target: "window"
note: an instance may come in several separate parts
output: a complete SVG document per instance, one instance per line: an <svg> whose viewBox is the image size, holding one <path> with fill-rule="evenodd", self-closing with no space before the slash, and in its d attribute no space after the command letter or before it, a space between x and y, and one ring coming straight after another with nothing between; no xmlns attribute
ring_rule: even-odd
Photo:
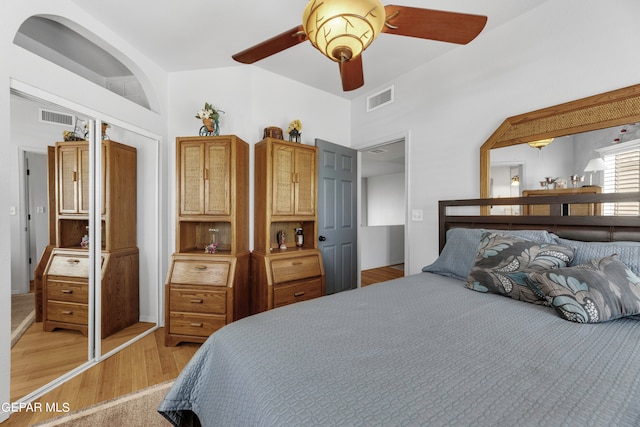
<svg viewBox="0 0 640 427"><path fill-rule="evenodd" d="M604 193L633 192L640 191L640 140L634 140L598 150L603 157L606 164L606 168L604 172ZM607 203L604 207L604 215L640 215L640 202L622 202L620 203Z"/></svg>

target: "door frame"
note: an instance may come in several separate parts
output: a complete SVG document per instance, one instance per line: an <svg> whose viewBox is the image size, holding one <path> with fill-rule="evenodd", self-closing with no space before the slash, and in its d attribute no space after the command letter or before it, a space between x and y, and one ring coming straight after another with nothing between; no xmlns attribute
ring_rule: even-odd
<svg viewBox="0 0 640 427"><path fill-rule="evenodd" d="M19 175L20 183L19 181L20 201L19 212L21 212L21 217L20 221L24 226L23 242L24 246L23 256L20 259L22 265L20 269L24 272L24 282L19 289L29 293L30 280L33 270L37 264L38 259L32 258L32 268L29 263L30 249L31 225L27 217L30 213L29 190L29 180L26 162L27 162L27 153L37 154L47 156L47 152L39 148L21 146L18 148L21 161L19 166L20 170ZM49 215L49 206L46 204L47 216ZM43 238L48 241L48 235ZM47 183L45 181L45 192L46 190ZM36 254L37 258L41 254Z"/></svg>
<svg viewBox="0 0 640 427"><path fill-rule="evenodd" d="M408 236L410 235L412 224L410 216L410 197L411 193L410 182L410 168L409 161L411 150L411 134L410 129L406 131L390 134L380 138L373 139L362 145L352 148L358 151L358 171L357 175L358 183L358 193L357 197L358 201L358 263L359 267L358 272L358 282L360 287L361 277L361 258L362 242L360 241L362 234L361 230L362 226L362 212L361 208L362 198L362 187L360 183L362 179L361 173L362 169L362 152L386 145L404 138L405 148L405 195L404 199L405 213L404 242L404 266L405 276L410 270L410 248Z"/></svg>

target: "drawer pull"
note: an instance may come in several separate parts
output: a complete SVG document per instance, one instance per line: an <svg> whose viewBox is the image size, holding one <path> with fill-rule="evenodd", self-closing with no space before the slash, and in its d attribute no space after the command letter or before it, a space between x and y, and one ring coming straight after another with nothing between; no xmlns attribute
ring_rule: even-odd
<svg viewBox="0 0 640 427"><path fill-rule="evenodd" d="M71 259L67 259L67 263L69 264L73 264L74 265L79 263L81 261L78 259L73 259L69 258Z"/></svg>
<svg viewBox="0 0 640 427"><path fill-rule="evenodd" d="M292 262L292 265L300 265L304 264L300 261L296 261Z"/></svg>
<svg viewBox="0 0 640 427"><path fill-rule="evenodd" d="M203 299L199 298L192 298L190 301L191 303L196 304L201 304L203 303Z"/></svg>
<svg viewBox="0 0 640 427"><path fill-rule="evenodd" d="M303 291L299 291L294 293L294 297L299 297L304 295L306 293Z"/></svg>
<svg viewBox="0 0 640 427"><path fill-rule="evenodd" d="M197 270L206 270L207 268L207 266L205 265L197 265L193 267Z"/></svg>
<svg viewBox="0 0 640 427"><path fill-rule="evenodd" d="M63 309L62 314L67 315L73 315L73 311L69 310L64 310Z"/></svg>
<svg viewBox="0 0 640 427"><path fill-rule="evenodd" d="M193 322L189 325L192 327L203 327L203 323L201 322Z"/></svg>
<svg viewBox="0 0 640 427"><path fill-rule="evenodd" d="M69 289L63 289L62 288L61 293L66 294L72 294L73 292L73 290Z"/></svg>

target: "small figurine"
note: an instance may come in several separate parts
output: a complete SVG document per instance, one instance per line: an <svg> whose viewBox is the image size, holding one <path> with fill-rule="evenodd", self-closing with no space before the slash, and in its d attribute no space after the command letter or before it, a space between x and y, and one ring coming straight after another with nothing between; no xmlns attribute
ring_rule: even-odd
<svg viewBox="0 0 640 427"><path fill-rule="evenodd" d="M277 237L280 250L281 249L287 249L286 242L286 238L285 233L284 231L280 231L277 233Z"/></svg>

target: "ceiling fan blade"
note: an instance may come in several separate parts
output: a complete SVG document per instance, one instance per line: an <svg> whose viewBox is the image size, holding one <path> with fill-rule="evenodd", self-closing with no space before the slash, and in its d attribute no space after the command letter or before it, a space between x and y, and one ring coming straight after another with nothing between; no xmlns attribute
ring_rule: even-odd
<svg viewBox="0 0 640 427"><path fill-rule="evenodd" d="M483 29L487 20L486 16L477 15L410 7L391 5L386 5L385 10L387 20L382 31L386 33L460 44L466 44L473 40Z"/></svg>
<svg viewBox="0 0 640 427"><path fill-rule="evenodd" d="M339 62L339 66L342 83L343 91L349 91L354 90L364 85L364 81L362 59L362 54L350 60Z"/></svg>
<svg viewBox="0 0 640 427"><path fill-rule="evenodd" d="M306 40L306 36L301 25L280 34L238 53L235 54L231 57L236 61L247 64L251 64L274 54L280 52L296 45Z"/></svg>

